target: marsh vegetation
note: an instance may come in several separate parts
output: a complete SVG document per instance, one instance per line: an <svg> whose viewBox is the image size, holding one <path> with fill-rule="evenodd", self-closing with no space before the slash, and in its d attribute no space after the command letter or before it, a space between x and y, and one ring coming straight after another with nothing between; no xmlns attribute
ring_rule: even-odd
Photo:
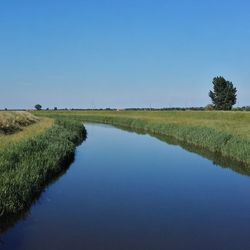
<svg viewBox="0 0 250 250"><path fill-rule="evenodd" d="M1 147L0 154L0 215L13 214L18 212L24 209L30 205L34 196L42 190L47 181L62 171L70 161L74 153L76 145L82 141L86 137L86 132L82 124L77 121L54 120L41 118L40 120L29 113L9 113L2 116L7 121L11 121L11 131L15 134L9 135L4 135L0 138L3 142ZM18 132L22 127L35 123L33 127L26 127L24 131Z"/></svg>
<svg viewBox="0 0 250 250"><path fill-rule="evenodd" d="M37 113L41 116L62 118L81 121L85 121L110 124L117 126L121 126L133 129L139 129L149 133L166 136L170 136L182 142L184 142L223 156L228 157L250 168L250 112L214 111L55 111L57 112L47 111Z"/></svg>

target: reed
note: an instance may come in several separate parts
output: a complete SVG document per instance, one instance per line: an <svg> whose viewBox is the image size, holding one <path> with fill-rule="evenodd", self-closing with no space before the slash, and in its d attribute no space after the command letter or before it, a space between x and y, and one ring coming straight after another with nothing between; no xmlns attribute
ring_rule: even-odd
<svg viewBox="0 0 250 250"><path fill-rule="evenodd" d="M223 156L228 157L250 168L250 112L234 112L212 111L58 111L56 112L50 111L48 112L41 112L39 116L58 117L63 117L68 119L89 122L93 122L110 124L116 126L121 126L136 130L138 129L145 132L157 135L170 136L182 142L184 142Z"/></svg>
<svg viewBox="0 0 250 250"><path fill-rule="evenodd" d="M41 134L28 139L24 139L19 142L7 147L0 151L0 212L1 216L9 214L13 214L25 209L31 204L35 195L41 192L48 181L64 170L69 164L74 154L75 148L86 136L86 131L82 124L76 121L56 120L54 125Z"/></svg>

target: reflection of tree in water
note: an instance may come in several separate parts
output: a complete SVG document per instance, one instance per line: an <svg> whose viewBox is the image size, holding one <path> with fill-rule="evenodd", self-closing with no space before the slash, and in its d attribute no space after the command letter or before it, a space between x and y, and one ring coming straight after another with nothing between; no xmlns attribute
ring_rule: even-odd
<svg viewBox="0 0 250 250"><path fill-rule="evenodd" d="M161 135L143 131L144 130L136 129L132 129L120 126L114 126L129 132L134 132L138 134L147 134L169 144L174 145L180 146L184 149L190 152L198 154L207 159L213 162L214 165L224 168L228 168L238 173L246 176L250 176L250 168L244 164L237 161L228 157L225 157L218 153L214 153L206 149L186 143L186 142L175 139L174 137Z"/></svg>

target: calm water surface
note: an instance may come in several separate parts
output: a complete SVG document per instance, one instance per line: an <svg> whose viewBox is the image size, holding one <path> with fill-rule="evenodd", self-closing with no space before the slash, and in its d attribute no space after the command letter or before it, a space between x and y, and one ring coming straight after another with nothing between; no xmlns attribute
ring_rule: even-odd
<svg viewBox="0 0 250 250"><path fill-rule="evenodd" d="M103 125L96 125L87 124L88 139L77 149L75 161L65 175L48 187L36 204L33 205L27 217L19 221L0 237L0 249L11 249L30 250L49 249L124 250L192 249L226 250L233 249L250 249L250 178L239 174L229 169L225 169L215 165L210 161L196 154L188 152L177 146L170 145L147 135L139 135Z"/></svg>

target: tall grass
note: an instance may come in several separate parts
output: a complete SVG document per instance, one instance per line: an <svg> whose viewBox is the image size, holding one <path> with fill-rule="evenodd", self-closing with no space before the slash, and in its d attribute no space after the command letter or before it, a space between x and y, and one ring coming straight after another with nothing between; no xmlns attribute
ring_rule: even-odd
<svg viewBox="0 0 250 250"><path fill-rule="evenodd" d="M44 133L47 129L51 128L54 124L54 120L53 119L41 117L38 122L33 123L30 125L22 128L21 130L15 131L15 133L7 134L1 134L0 132L0 151L7 147L12 147L12 145L16 144L24 140L35 137Z"/></svg>
<svg viewBox="0 0 250 250"><path fill-rule="evenodd" d="M31 113L23 111L10 111L12 112L6 111L1 111L0 114L0 133L6 134L10 134L20 130L24 127L32 124L38 121L39 119L31 114Z"/></svg>
<svg viewBox="0 0 250 250"><path fill-rule="evenodd" d="M24 209L30 205L34 196L35 195L40 192L49 179L58 174L68 165L74 154L75 146L83 140L86 135L86 131L81 123L74 121L58 120L54 126L46 130L46 132L40 135L23 141L1 151L0 156L0 214L3 215L16 213Z"/></svg>
<svg viewBox="0 0 250 250"><path fill-rule="evenodd" d="M65 111L60 111L58 112L48 112L40 113L40 115L55 117L66 117L69 119L73 119L83 121L103 123L111 124L115 126L121 126L136 130L139 129L145 132L157 135L170 136L180 141L205 149L222 156L229 157L243 164L248 167L250 167L250 113L244 112L193 112L189 111L185 112L171 112L161 111L157 112L141 111Z"/></svg>

